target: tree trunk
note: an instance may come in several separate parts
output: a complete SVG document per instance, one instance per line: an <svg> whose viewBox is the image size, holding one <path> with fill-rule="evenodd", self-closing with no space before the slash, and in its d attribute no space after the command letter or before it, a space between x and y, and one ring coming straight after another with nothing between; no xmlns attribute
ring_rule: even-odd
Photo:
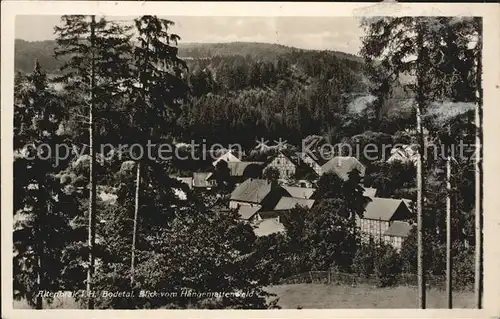
<svg viewBox="0 0 500 319"><path fill-rule="evenodd" d="M419 308L424 309L426 308L426 290L424 264L423 218L424 194L424 169L425 141L421 115L422 116L424 109L424 96L423 79L425 71L422 67L423 34L423 30L421 30L421 25L417 25L417 80L417 131L419 143L419 155L417 163L417 230L418 234L417 239L418 250L417 259L418 290L419 300Z"/></svg>
<svg viewBox="0 0 500 319"><path fill-rule="evenodd" d="M37 242L35 246L36 252L36 264L35 268L36 274L36 283L37 293L35 301L35 309L43 309L43 299L42 294L44 289L43 278L43 265L44 245L44 241L42 238L43 235L41 229L45 222L44 213L44 208L50 209L50 207L44 192L40 187L39 190L39 197L41 201L45 201L45 205L40 211L36 223L35 234L35 238L37 238Z"/></svg>
<svg viewBox="0 0 500 319"><path fill-rule="evenodd" d="M423 235L423 168L423 158L422 141L420 141L420 146L421 152L418 159L417 164L417 228L418 236L417 241L418 249L417 264L417 268L419 292L419 308L425 309L425 291L424 262ZM420 107L417 107L417 128L420 140L423 140L422 136L423 136L421 121L421 116Z"/></svg>
<svg viewBox="0 0 500 319"><path fill-rule="evenodd" d="M91 45L91 67L90 90L90 101L89 124L89 137L90 173L90 184L89 207L88 247L89 251L89 262L87 274L87 287L88 309L94 309L94 299L92 295L93 280L95 263L94 247L95 243L96 193L95 164L96 164L94 148L94 129L95 125L94 118L94 97L95 75L95 58L94 54L95 36L95 17L93 14L91 17L90 31L91 31L90 37Z"/></svg>
<svg viewBox="0 0 500 319"><path fill-rule="evenodd" d="M476 112L475 116L476 128L476 146L475 169L475 298L475 304L478 309L482 309L483 279L483 254L482 235L483 189L483 176L482 157L483 153L482 142L482 102L483 104L482 97L482 52L482 24L478 32L479 36L478 41L478 56L476 74L477 78L476 101Z"/></svg>
<svg viewBox="0 0 500 319"><path fill-rule="evenodd" d="M131 275L130 280L131 286L132 288L134 283L135 261L135 251L137 231L138 218L139 206L140 182L140 176L141 172L140 167L140 159L137 163L136 187L135 196L135 207L134 212L133 231L132 238L131 261Z"/></svg>
<svg viewBox="0 0 500 319"><path fill-rule="evenodd" d="M42 269L42 263L43 265L42 258L42 250L43 248L41 243L38 244L37 261L37 267L36 265L37 271L37 285L38 293L37 293L35 305L36 309L43 309L43 300L42 296L43 290Z"/></svg>
<svg viewBox="0 0 500 319"><path fill-rule="evenodd" d="M447 174L446 179L447 188L446 209L446 245L446 269L447 291L447 300L448 308L452 310L452 238L451 233L452 229L451 224L452 224L451 207L451 164L450 145L446 148L448 152L446 162L446 170Z"/></svg>

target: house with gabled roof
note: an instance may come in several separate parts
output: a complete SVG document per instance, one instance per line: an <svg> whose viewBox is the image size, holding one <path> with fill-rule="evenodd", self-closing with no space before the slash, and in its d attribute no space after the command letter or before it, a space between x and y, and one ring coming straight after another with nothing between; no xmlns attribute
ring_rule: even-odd
<svg viewBox="0 0 500 319"><path fill-rule="evenodd" d="M289 210L293 209L298 206L307 208L311 208L314 204L315 200L311 199L299 198L283 196L278 202L274 208L274 211L280 211Z"/></svg>
<svg viewBox="0 0 500 319"><path fill-rule="evenodd" d="M288 191L291 195L292 197L299 198L310 199L315 194L316 190L316 188L301 187L284 185L283 188Z"/></svg>
<svg viewBox="0 0 500 319"><path fill-rule="evenodd" d="M292 213L292 209L299 207L311 208L314 205L315 201L310 199L305 199L283 196L272 210L258 210L250 219L255 228L254 231L257 236L265 236L277 233L282 233L286 231L285 227L282 222L281 219L284 215Z"/></svg>
<svg viewBox="0 0 500 319"><path fill-rule="evenodd" d="M313 152L303 152L297 153L301 161L302 162L309 166L318 176L321 176L321 167L328 161L324 159L323 158L320 153L316 151L311 151Z"/></svg>
<svg viewBox="0 0 500 319"><path fill-rule="evenodd" d="M270 168L274 168L278 170L280 179L288 179L294 177L299 164L299 160L294 152L284 149L278 152L266 166L265 169Z"/></svg>
<svg viewBox="0 0 500 319"><path fill-rule="evenodd" d="M252 222L257 213L261 208L260 206L255 206L241 205L238 207L238 211L237 211L239 215L241 220Z"/></svg>
<svg viewBox="0 0 500 319"><path fill-rule="evenodd" d="M229 175L231 179L232 179L234 183L240 183L249 178L261 178L265 163L264 162L244 161L239 162L231 162L227 163L228 165Z"/></svg>
<svg viewBox="0 0 500 319"><path fill-rule="evenodd" d="M387 231L394 221L406 221L412 218L412 213L411 208L408 206L409 200L386 198L373 197L366 205L364 213L362 217L356 216L356 223L364 237L367 238L371 237L382 241L385 232Z"/></svg>
<svg viewBox="0 0 500 319"><path fill-rule="evenodd" d="M359 173L361 177L364 177L366 168L357 158L350 156L336 156L331 159L322 165L321 168L320 175L331 172L336 174L340 178L345 181L349 180L349 175L352 171L356 169Z"/></svg>
<svg viewBox="0 0 500 319"><path fill-rule="evenodd" d="M261 179L255 179L249 178L235 188L230 196L229 208L234 209L239 209L240 206L246 206L259 207L265 210L269 210L274 208L282 196L291 196L288 192L280 186L277 183Z"/></svg>
<svg viewBox="0 0 500 319"><path fill-rule="evenodd" d="M241 159L237 156L235 155L233 151L229 150L226 151L226 152L219 156L216 160L212 162L212 164L214 167L222 160L228 163L242 162L241 161Z"/></svg>
<svg viewBox="0 0 500 319"><path fill-rule="evenodd" d="M246 220L250 221L256 227L255 232L257 236L261 236L270 235L270 234L284 232L285 228L280 219L285 215L290 214L294 208L299 207L310 208L314 205L315 201L311 199L298 198L287 196L282 196L274 207L270 210L266 210L259 207L256 209L251 208L239 209L243 212L239 214L241 216L247 212Z"/></svg>
<svg viewBox="0 0 500 319"><path fill-rule="evenodd" d="M213 173L214 172L194 172L193 175L193 188L212 189L210 188L215 187L217 186L217 182Z"/></svg>
<svg viewBox="0 0 500 319"><path fill-rule="evenodd" d="M410 224L409 222L396 220L392 222L388 229L383 233L385 243L392 245L397 251L401 250L403 242L409 235L414 225Z"/></svg>

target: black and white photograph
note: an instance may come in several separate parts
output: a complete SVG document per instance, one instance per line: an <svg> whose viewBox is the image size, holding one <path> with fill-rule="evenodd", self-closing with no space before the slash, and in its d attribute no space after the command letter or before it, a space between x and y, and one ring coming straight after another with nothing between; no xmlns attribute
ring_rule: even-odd
<svg viewBox="0 0 500 319"><path fill-rule="evenodd" d="M201 7L194 16L188 12L169 14L168 2L159 10L88 9L46 14L18 12L13 18L10 100L2 92L2 124L12 123L2 130L2 235L2 266L8 267L9 303L13 310L86 309L144 310L247 309L278 310L336 309L485 309L485 266L492 256L485 256L485 236L485 192L496 197L494 185L486 191L485 177L498 173L485 164L484 154L494 152L496 136L486 135L484 113L496 107L485 99L485 70L498 76L498 60L490 65L485 62L485 7L477 14L419 14L406 9L406 14L347 14L341 17L328 10L319 15L294 14L257 15L265 4L254 3L252 14L204 14ZM497 22L499 6L489 5ZM2 80L6 78L2 60Z"/></svg>

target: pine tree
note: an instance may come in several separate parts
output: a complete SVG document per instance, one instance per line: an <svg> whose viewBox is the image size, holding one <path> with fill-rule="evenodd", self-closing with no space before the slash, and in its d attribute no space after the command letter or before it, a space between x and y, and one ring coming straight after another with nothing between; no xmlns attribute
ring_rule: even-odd
<svg viewBox="0 0 500 319"><path fill-rule="evenodd" d="M14 127L14 218L15 222L14 235L14 298L26 298L29 304L41 310L43 302L42 291L57 291L65 288L64 270L67 265L63 261L66 248L73 242L75 233L71 225L72 219L78 214L77 203L74 196L63 187L60 173L68 166L67 154L58 154L58 151L69 145L67 138L61 129L68 115L62 105L62 100L49 89L46 75L37 61L33 73L25 78L19 78L15 86ZM46 302L51 302L50 297Z"/></svg>
<svg viewBox="0 0 500 319"><path fill-rule="evenodd" d="M169 31L174 22L147 15L134 20L138 36L133 51L132 79L135 83L130 83L130 95L133 102L130 106L133 119L132 125L136 128L137 142L144 147L151 141L156 144L163 138L175 136L181 134L176 128L181 109L181 103L186 96L188 88L181 76L186 67L185 62L178 58L178 49L175 45L181 37ZM138 216L140 208L140 190L142 170L151 168L146 166L152 159L141 158L137 162L136 167L135 200L133 237L131 255L131 285L134 285L135 261L135 256Z"/></svg>
<svg viewBox="0 0 500 319"><path fill-rule="evenodd" d="M415 81L407 86L415 95L417 118L417 130L420 152L419 160L417 162L417 209L418 243L419 308L425 308L426 303L425 292L425 283L423 257L424 253L422 215L425 193L423 189L424 183L424 160L423 152L425 148L425 139L422 121L422 116L426 109L428 101L424 93L429 87L429 41L425 38L428 34L426 27L427 18L419 18L404 17L400 18L374 18L364 20L363 24L367 32L367 36L363 40L362 54L370 67L373 74L378 74L374 93L379 98L376 105L379 120L380 112L383 102L387 97L395 83L403 73L409 73L415 75ZM407 58L414 55L413 59Z"/></svg>
<svg viewBox="0 0 500 319"><path fill-rule="evenodd" d="M87 292L89 293L88 308L93 309L94 301L90 294L92 290L95 262L96 204L97 171L96 152L98 140L96 136L96 128L104 129L105 125L99 126L104 118L113 119L106 111L110 111L121 92L124 77L128 75L128 66L126 56L129 52L129 42L130 36L126 33L127 29L115 23L110 23L103 18L96 22L96 16L68 15L61 18L61 26L55 26L58 47L55 52L56 57L69 56L68 60L60 69L65 73L57 80L64 83L67 91L87 98L83 98L85 107L76 109L86 115L78 114L83 118L88 120L88 132L90 164L89 175L89 233L88 254L89 261L87 274Z"/></svg>

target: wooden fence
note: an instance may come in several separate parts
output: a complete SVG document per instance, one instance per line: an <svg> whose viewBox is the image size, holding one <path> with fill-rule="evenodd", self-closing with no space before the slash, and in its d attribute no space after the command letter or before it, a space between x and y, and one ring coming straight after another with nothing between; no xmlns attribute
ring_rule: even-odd
<svg viewBox="0 0 500 319"><path fill-rule="evenodd" d="M375 286L379 286L380 280L376 276L366 277L355 274L345 273L332 270L333 271L311 271L292 276L281 280L280 284L317 283L356 286L362 285ZM418 281L416 274L400 274L395 277L393 286L396 285L402 286L417 287ZM429 289L431 287L442 290L446 288L446 276L426 276L426 285ZM473 289L472 285L469 287L462 287L462 289L471 290Z"/></svg>

